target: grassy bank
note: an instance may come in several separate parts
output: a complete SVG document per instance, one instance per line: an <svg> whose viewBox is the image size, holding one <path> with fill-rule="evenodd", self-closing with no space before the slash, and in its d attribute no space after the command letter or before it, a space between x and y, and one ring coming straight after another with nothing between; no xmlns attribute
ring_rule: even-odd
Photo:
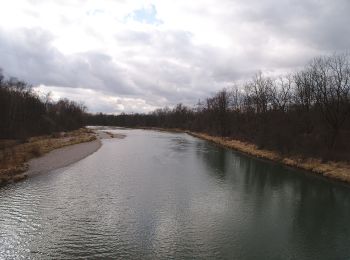
<svg viewBox="0 0 350 260"><path fill-rule="evenodd" d="M345 162L334 162L332 161L322 162L322 160L315 158L305 158L301 156L287 157L277 152L269 150L260 149L254 144L228 138L208 135L209 134L193 132L176 128L175 129L155 128L141 128L144 129L148 129L161 131L176 132L184 132L193 136L228 148L233 149L251 156L259 158L265 159L284 164L285 165L305 170L333 179L344 182L350 183L350 164Z"/></svg>
<svg viewBox="0 0 350 260"><path fill-rule="evenodd" d="M57 133L50 135L41 136L29 138L28 140L0 140L0 185L10 182L17 181L27 178L24 174L28 167L26 162L33 158L38 157L55 149L80 143L92 141L96 139L94 132L88 129L83 128L81 129L69 132Z"/></svg>

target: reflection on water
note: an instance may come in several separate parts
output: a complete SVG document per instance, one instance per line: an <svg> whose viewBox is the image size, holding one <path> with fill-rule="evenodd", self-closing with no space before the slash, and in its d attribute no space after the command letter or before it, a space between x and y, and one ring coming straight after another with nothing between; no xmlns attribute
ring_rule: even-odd
<svg viewBox="0 0 350 260"><path fill-rule="evenodd" d="M337 259L350 257L350 188L274 164L250 158L184 134L176 134L137 130L117 130L127 134L127 138L104 140L104 144L99 151L75 164L48 174L37 176L20 183L0 188L0 258L9 259L33 259L110 258L135 259L201 259L205 258L234 259Z"/></svg>

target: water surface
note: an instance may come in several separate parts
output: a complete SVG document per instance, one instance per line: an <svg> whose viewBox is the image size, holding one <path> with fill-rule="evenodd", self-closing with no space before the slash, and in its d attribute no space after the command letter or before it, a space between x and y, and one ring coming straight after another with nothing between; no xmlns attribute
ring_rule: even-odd
<svg viewBox="0 0 350 260"><path fill-rule="evenodd" d="M104 140L100 150L88 157L68 167L28 179L23 182L0 188L0 259L84 259L88 258L141 259L350 259L350 188L278 165L248 157L187 135L138 130L116 130L127 134L127 138Z"/></svg>

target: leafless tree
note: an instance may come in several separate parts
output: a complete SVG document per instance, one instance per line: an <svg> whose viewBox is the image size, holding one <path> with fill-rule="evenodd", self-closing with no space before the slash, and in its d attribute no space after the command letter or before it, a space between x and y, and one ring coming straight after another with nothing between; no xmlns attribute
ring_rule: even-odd
<svg viewBox="0 0 350 260"><path fill-rule="evenodd" d="M341 55L335 55L328 57L321 57L314 59L310 65L317 103L327 124L331 130L331 137L330 146L333 147L334 145L340 129L345 120L349 115L349 104L350 82L350 77L349 54L343 54Z"/></svg>
<svg viewBox="0 0 350 260"><path fill-rule="evenodd" d="M272 105L274 109L282 112L286 112L290 105L292 101L293 89L294 82L293 79L293 75L289 74L285 76L280 76L278 79L274 81L272 86L271 93Z"/></svg>
<svg viewBox="0 0 350 260"><path fill-rule="evenodd" d="M262 76L264 75L260 72L255 75L254 76L252 80L245 85L245 90L249 101L254 108L256 112L256 113L260 114L261 113L266 113L271 102L271 96L272 88L273 84L271 78Z"/></svg>

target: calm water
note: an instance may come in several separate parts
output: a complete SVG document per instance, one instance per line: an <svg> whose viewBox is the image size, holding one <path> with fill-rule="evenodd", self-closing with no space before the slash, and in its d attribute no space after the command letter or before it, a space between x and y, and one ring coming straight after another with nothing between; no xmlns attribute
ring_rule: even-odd
<svg viewBox="0 0 350 260"><path fill-rule="evenodd" d="M117 130L128 135L125 139L104 140L102 148L90 156L66 168L28 179L24 182L0 188L0 259L76 259L80 258L149 259L350 259L350 188L276 165L250 158L184 134L175 134L136 130Z"/></svg>

